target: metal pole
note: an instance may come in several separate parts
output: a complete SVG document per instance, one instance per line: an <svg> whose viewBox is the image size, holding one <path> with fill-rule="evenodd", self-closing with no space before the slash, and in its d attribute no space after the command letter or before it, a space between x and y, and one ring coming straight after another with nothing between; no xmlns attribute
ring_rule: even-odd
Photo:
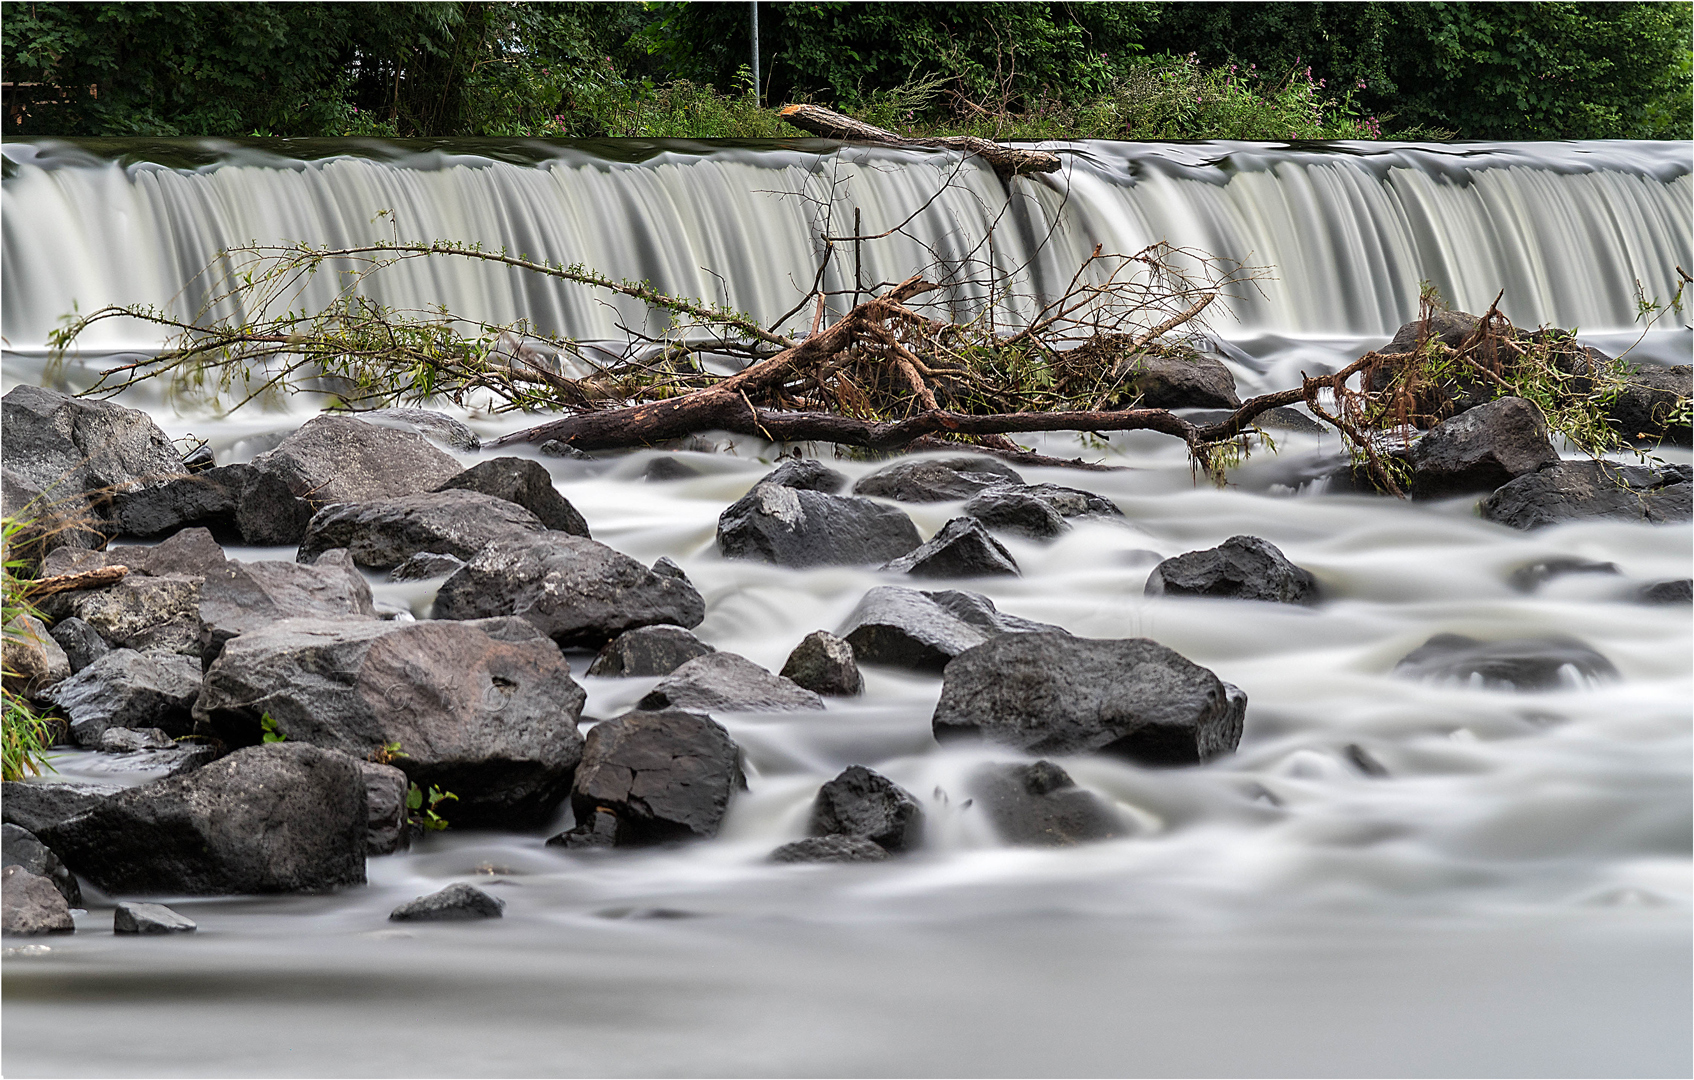
<svg viewBox="0 0 1694 1080"><path fill-rule="evenodd" d="M752 65L751 64L752 79L756 103L762 102L762 94L759 41L758 0L752 0L751 7Z"/></svg>

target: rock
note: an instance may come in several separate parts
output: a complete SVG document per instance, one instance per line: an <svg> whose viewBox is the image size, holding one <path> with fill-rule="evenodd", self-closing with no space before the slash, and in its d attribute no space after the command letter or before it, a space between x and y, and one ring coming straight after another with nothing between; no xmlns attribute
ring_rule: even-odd
<svg viewBox="0 0 1694 1080"><path fill-rule="evenodd" d="M1525 692L1579 688L1591 682L1617 679L1619 673L1608 659L1580 641L1563 635L1484 642L1458 634L1437 634L1402 659L1393 669L1396 675L1439 684L1452 684L1479 689L1501 689Z"/></svg>
<svg viewBox="0 0 1694 1080"><path fill-rule="evenodd" d="M208 442L201 442L183 455L183 465L192 474L204 472L216 467L215 455Z"/></svg>
<svg viewBox="0 0 1694 1080"><path fill-rule="evenodd" d="M1460 311L1436 310L1431 312L1429 319L1428 337L1439 341L1451 348L1457 348L1475 331L1480 320L1476 316ZM1422 320L1415 320L1402 325L1391 340L1377 351L1385 355L1415 352L1423 332Z"/></svg>
<svg viewBox="0 0 1694 1080"><path fill-rule="evenodd" d="M756 712L772 712L825 707L818 695L733 653L715 651L688 661L663 678L638 704L638 708L654 712L669 709L706 713L722 710Z"/></svg>
<svg viewBox="0 0 1694 1080"><path fill-rule="evenodd" d="M420 552L411 556L392 570L388 575L390 581L402 581L425 580L436 577L444 577L452 574L466 565L464 560L451 555L428 552Z"/></svg>
<svg viewBox="0 0 1694 1080"><path fill-rule="evenodd" d="M49 826L89 810L106 799L127 789L115 784L82 784L56 782L6 782L0 785L0 816L6 824L15 824L37 835Z"/></svg>
<svg viewBox="0 0 1694 1080"><path fill-rule="evenodd" d="M22 567L33 572L50 552L59 548L96 549L106 545L111 526L88 511L86 498L80 492L47 494L8 464L0 470L0 514L16 524L1 546L5 563L22 563Z"/></svg>
<svg viewBox="0 0 1694 1080"><path fill-rule="evenodd" d="M506 902L467 884L455 883L436 893L421 897L398 907L391 912L390 919L394 921L451 921L502 917Z"/></svg>
<svg viewBox="0 0 1694 1080"><path fill-rule="evenodd" d="M7 823L0 826L0 865L21 867L24 871L49 880L70 908L82 907L80 888L76 878L51 850L30 831L16 824Z"/></svg>
<svg viewBox="0 0 1694 1080"><path fill-rule="evenodd" d="M980 521L989 528L1017 533L1039 539L1057 536L1069 527L1068 518L1086 516L1122 516L1122 511L1111 501L1088 492L1048 484L1038 485L996 484L971 497L962 508L964 514Z"/></svg>
<svg viewBox="0 0 1694 1080"><path fill-rule="evenodd" d="M44 697L70 717L70 733L79 745L97 747L108 728L158 728L173 736L193 734L192 708L201 688L201 668L198 659L174 654L116 649L52 689Z"/></svg>
<svg viewBox="0 0 1694 1080"><path fill-rule="evenodd" d="M152 934L191 933L197 931L197 924L164 905L134 902L119 902L114 911L114 933L125 934Z"/></svg>
<svg viewBox="0 0 1694 1080"><path fill-rule="evenodd" d="M10 936L31 936L46 933L74 933L75 926L66 900L48 879L31 873L17 865L7 865L0 872L0 933Z"/></svg>
<svg viewBox="0 0 1694 1080"><path fill-rule="evenodd" d="M1323 425L1295 409L1287 407L1274 407L1256 415L1250 422L1251 426L1271 430L1282 430L1304 433L1321 434L1327 430ZM1197 410L1185 412L1182 418L1197 426L1204 426L1221 422L1229 418L1235 410L1231 409Z"/></svg>
<svg viewBox="0 0 1694 1080"><path fill-rule="evenodd" d="M1212 408L1237 409L1241 404L1233 375L1221 361L1201 354L1194 350L1183 348L1167 353L1139 353L1127 356L1118 361L1114 371L1125 403L1144 408Z"/></svg>
<svg viewBox="0 0 1694 1080"><path fill-rule="evenodd" d="M114 727L103 732L97 743L99 751L113 753L127 753L175 748L173 737L157 727L137 729Z"/></svg>
<svg viewBox="0 0 1694 1080"><path fill-rule="evenodd" d="M725 558L753 559L796 568L830 565L868 565L884 563L919 546L921 540L915 525L902 511L869 499L761 483L721 514L717 530L717 546Z"/></svg>
<svg viewBox="0 0 1694 1080"><path fill-rule="evenodd" d="M790 654L780 672L781 676L808 690L823 696L855 696L863 692L863 684L852 646L841 638L822 630L809 634Z"/></svg>
<svg viewBox="0 0 1694 1080"><path fill-rule="evenodd" d="M166 536L186 527L206 527L221 542L266 546L297 545L312 515L312 505L295 494L281 478L248 464L220 467L117 495L113 503L116 521L122 534L143 538Z"/></svg>
<svg viewBox="0 0 1694 1080"><path fill-rule="evenodd" d="M44 615L55 623L74 616L86 623L104 640L117 648L168 652L198 656L203 650L208 637L199 613L202 579L178 575L158 576L132 572L113 585L97 589L72 590L47 596L39 605ZM105 561L121 565L111 558Z"/></svg>
<svg viewBox="0 0 1694 1080"><path fill-rule="evenodd" d="M668 675L687 662L715 651L713 647L701 641L687 630L677 626L653 625L627 631L611 641L599 653L586 672L590 676L617 677L640 677Z"/></svg>
<svg viewBox="0 0 1694 1080"><path fill-rule="evenodd" d="M578 823L573 829L549 838L547 845L579 850L609 848L617 846L619 834L618 815L608 808L598 807L590 817Z"/></svg>
<svg viewBox="0 0 1694 1080"><path fill-rule="evenodd" d="M107 893L226 894L325 891L344 885L364 884L364 844L367 821L364 786L356 759L296 742L244 748L186 775L174 776L120 792L77 816L47 827L40 836L71 868Z"/></svg>
<svg viewBox="0 0 1694 1080"><path fill-rule="evenodd" d="M448 449L473 453L481 448L481 440L466 424L444 413L417 408L392 407L359 412L357 418L367 423L413 432Z"/></svg>
<svg viewBox="0 0 1694 1080"><path fill-rule="evenodd" d="M1577 574L1599 574L1616 575L1620 573L1617 564L1570 557L1555 557L1536 561L1515 570L1509 575L1508 583L1516 592L1532 593L1554 578Z"/></svg>
<svg viewBox="0 0 1694 1080"><path fill-rule="evenodd" d="M660 576L674 579L689 584L690 579L680 566L667 556L662 556L655 561L652 567L652 572Z"/></svg>
<svg viewBox="0 0 1694 1080"><path fill-rule="evenodd" d="M1064 770L1050 761L1043 760L1027 765L988 765L973 775L970 789L974 803L989 817L1001 839L1008 843L1026 846L1065 846L1124 837L1130 833L1117 813L1099 797L1077 786Z"/></svg>
<svg viewBox="0 0 1694 1080"><path fill-rule="evenodd" d="M1690 521L1691 504L1688 466L1656 468L1597 461L1563 461L1519 477L1501 487L1482 502L1481 513L1485 519L1519 529L1534 529L1572 521L1597 519L1654 523Z"/></svg>
<svg viewBox="0 0 1694 1080"><path fill-rule="evenodd" d="M954 658L944 669L942 691L931 722L938 741L972 735L1031 754L1105 753L1149 766L1197 764L1235 750L1242 733L1247 700L1244 693L1168 648L1147 639L1086 639L1063 634L1014 634L997 637Z"/></svg>
<svg viewBox="0 0 1694 1080"><path fill-rule="evenodd" d="M39 697L53 686L70 677L73 671L67 655L39 618L19 612L4 626L4 685L7 690L34 698Z"/></svg>
<svg viewBox="0 0 1694 1080"><path fill-rule="evenodd" d="M576 460L593 460L592 456L560 440L554 439L545 441L537 446L538 453L547 456L566 458Z"/></svg>
<svg viewBox="0 0 1694 1080"><path fill-rule="evenodd" d="M722 727L704 716L674 710L661 712L631 712L591 728L570 797L577 821L593 828L597 813L609 812L617 817L616 841L620 846L715 836L734 791L747 787L740 764L740 750Z"/></svg>
<svg viewBox="0 0 1694 1080"><path fill-rule="evenodd" d="M990 535L982 523L971 517L951 519L930 541L888 563L881 569L921 577L964 577L1020 574L1019 568L1010 553Z"/></svg>
<svg viewBox="0 0 1694 1080"><path fill-rule="evenodd" d="M883 664L921 671L940 672L953 657L1002 633L1063 632L1060 628L999 613L990 600L977 594L956 591L924 592L885 585L869 590L845 621L838 635L849 643L859 663Z"/></svg>
<svg viewBox="0 0 1694 1080"><path fill-rule="evenodd" d="M1414 498L1428 499L1468 493L1491 491L1517 477L1559 461L1559 454L1551 443L1544 418L1536 404L1519 397L1504 397L1468 410L1434 425L1409 451L1413 470L1411 489Z"/></svg>
<svg viewBox="0 0 1694 1080"><path fill-rule="evenodd" d="M296 558L306 564L328 549L346 548L358 566L380 570L392 569L419 552L446 554L468 561L493 540L543 533L546 529L534 515L512 501L474 491L448 490L401 497L327 506L312 518Z"/></svg>
<svg viewBox="0 0 1694 1080"><path fill-rule="evenodd" d="M1637 602L1648 604L1685 604L1694 602L1694 580L1685 578L1657 582L1641 587L1636 595Z"/></svg>
<svg viewBox="0 0 1694 1080"><path fill-rule="evenodd" d="M143 412L111 402L69 397L46 388L18 385L0 400L0 434L6 466L57 501L78 494L96 516L110 517L112 494L147 483L155 483L186 473L181 457L163 431Z"/></svg>
<svg viewBox="0 0 1694 1080"><path fill-rule="evenodd" d="M546 468L532 460L514 457L501 457L481 462L458 474L436 490L463 490L477 492L509 501L527 510L547 528L584 537L590 537L588 525L581 515L555 487Z"/></svg>
<svg viewBox="0 0 1694 1080"><path fill-rule="evenodd" d="M410 785L407 775L399 768L366 760L358 762L365 785L367 810L366 855L387 855L406 847L409 841L406 800Z"/></svg>
<svg viewBox="0 0 1694 1080"><path fill-rule="evenodd" d="M705 601L687 580L656 573L617 551L589 539L551 531L531 537L495 541L446 580L438 591L434 608L435 618L458 620L511 614L524 618L563 647L599 648L624 631L660 623L692 628L704 620Z"/></svg>
<svg viewBox="0 0 1694 1080"><path fill-rule="evenodd" d="M835 494L840 492L848 483L848 478L843 474L827 467L816 459L803 458L785 461L760 481L779 486Z"/></svg>
<svg viewBox="0 0 1694 1080"><path fill-rule="evenodd" d="M769 857L769 861L780 863L797 863L818 862L833 863L882 861L891 857L886 849L866 838L840 835L811 837L786 844L774 850Z"/></svg>
<svg viewBox="0 0 1694 1080"><path fill-rule="evenodd" d="M55 624L50 632L65 654L70 669L73 674L80 671L111 651L110 647L89 624L80 618L69 617Z"/></svg>
<svg viewBox="0 0 1694 1080"><path fill-rule="evenodd" d="M694 478L701 475L700 470L677 458L668 455L651 457L641 472L641 479L648 482L667 482Z"/></svg>
<svg viewBox="0 0 1694 1080"><path fill-rule="evenodd" d="M1627 440L1665 440L1678 445L1688 446L1691 440L1690 424L1671 422L1678 404L1694 394L1694 369L1689 364L1668 367L1648 366L1638 368L1629 374L1622 392L1611 404L1608 410L1610 421Z"/></svg>
<svg viewBox="0 0 1694 1080"><path fill-rule="evenodd" d="M853 487L854 495L877 496L905 502L931 502L967 499L984 489L1002 483L1024 484L1022 477L1007 465L986 456L971 455L939 459L928 458L900 461L861 478Z"/></svg>
<svg viewBox="0 0 1694 1080"><path fill-rule="evenodd" d="M1289 562L1278 548L1255 536L1234 536L1217 547L1176 556L1159 563L1151 573L1145 587L1146 595L1209 596L1306 605L1316 604L1321 597L1313 574Z"/></svg>
<svg viewBox="0 0 1694 1080"><path fill-rule="evenodd" d="M271 450L257 456L251 463L255 470L280 479L296 497L308 500L314 507L395 498L434 490L462 470L457 462L416 433L383 427L344 416L322 415L308 422Z"/></svg>
<svg viewBox="0 0 1694 1080"><path fill-rule="evenodd" d="M566 792L583 746L576 726L585 697L557 648L522 619L503 618L478 621L366 622L289 619L233 639L206 672L203 690L193 709L198 731L235 747L260 743L264 713L289 744L304 743L363 758L396 741L405 755L394 763L422 788L435 785L458 796L449 816L457 824L520 826L543 820Z"/></svg>
<svg viewBox="0 0 1694 1080"><path fill-rule="evenodd" d="M821 787L814 804L808 829L813 837L836 835L869 839L893 854L914 850L922 844L923 812L915 797L874 771L855 764Z"/></svg>

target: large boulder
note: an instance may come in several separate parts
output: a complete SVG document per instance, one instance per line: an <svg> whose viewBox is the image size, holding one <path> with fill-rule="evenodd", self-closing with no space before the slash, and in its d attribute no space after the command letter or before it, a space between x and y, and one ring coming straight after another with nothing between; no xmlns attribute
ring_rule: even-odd
<svg viewBox="0 0 1694 1080"><path fill-rule="evenodd" d="M949 521L929 541L886 564L882 569L918 577L947 578L1020 574L1018 565L1006 548L990 535L983 523L972 517L959 517Z"/></svg>
<svg viewBox="0 0 1694 1080"><path fill-rule="evenodd" d="M858 662L902 667L920 671L940 672L952 658L998 635L1010 633L1062 632L1061 628L1000 613L986 596L959 591L926 592L884 585L868 591L842 625L838 635L849 643Z"/></svg>
<svg viewBox="0 0 1694 1080"><path fill-rule="evenodd" d="M1608 408L1609 420L1626 439L1651 441L1661 439L1683 446L1691 444L1691 428L1685 419L1678 419L1678 406L1694 394L1694 369L1689 364L1663 367L1653 366L1640 367L1629 374L1622 390Z"/></svg>
<svg viewBox="0 0 1694 1080"><path fill-rule="evenodd" d="M413 432L449 449L464 452L472 452L481 448L481 439L464 423L444 413L419 408L403 407L389 407L359 412L358 418L368 423Z"/></svg>
<svg viewBox="0 0 1694 1080"><path fill-rule="evenodd" d="M37 698L55 685L70 677L72 666L67 654L41 621L33 616L19 612L3 627L4 667L3 683L6 690Z"/></svg>
<svg viewBox="0 0 1694 1080"><path fill-rule="evenodd" d="M8 823L0 825L0 864L7 866L17 865L32 874L48 879L61 894L68 905L73 908L82 907L80 887L75 876L63 864L56 855L31 832L16 824Z"/></svg>
<svg viewBox="0 0 1694 1080"><path fill-rule="evenodd" d="M293 494L319 508L329 504L392 498L434 490L462 470L457 462L417 433L380 426L345 416L322 415L307 422L271 450L257 456L251 463L257 471L281 479Z"/></svg>
<svg viewBox="0 0 1694 1080"><path fill-rule="evenodd" d="M944 669L942 692L931 723L938 740L974 736L1031 754L1104 753L1156 766L1196 764L1235 750L1242 734L1247 698L1238 688L1220 681L1211 671L1148 639L1085 639L1063 634L1016 634L1000 636L955 657Z"/></svg>
<svg viewBox="0 0 1694 1080"><path fill-rule="evenodd" d="M597 820L611 816L616 845L645 844L715 836L734 792L747 787L740 763L740 750L722 727L704 716L674 710L661 712L631 712L591 728L571 793L571 804L581 831L594 827ZM569 845L566 834L553 840Z"/></svg>
<svg viewBox="0 0 1694 1080"><path fill-rule="evenodd" d="M538 535L492 542L442 584L434 603L435 618L457 620L513 615L524 618L563 647L599 648L626 630L665 623L691 629L704 621L705 607L702 597L686 579L657 572L604 545L585 538L549 531Z"/></svg>
<svg viewBox="0 0 1694 1080"><path fill-rule="evenodd" d="M734 653L715 651L687 661L658 682L638 704L638 708L651 711L671 709L702 713L724 710L732 711L767 712L823 708L823 702L817 694Z"/></svg>
<svg viewBox="0 0 1694 1080"><path fill-rule="evenodd" d="M367 815L364 784L356 758L296 742L244 748L196 771L124 790L81 814L43 829L41 837L72 869L108 893L226 894L327 891L341 886L363 884Z"/></svg>
<svg viewBox="0 0 1694 1080"><path fill-rule="evenodd" d="M116 784L87 784L58 781L8 781L0 785L0 820L7 824L15 824L38 836L48 826L80 814L126 789Z"/></svg>
<svg viewBox="0 0 1694 1080"><path fill-rule="evenodd" d="M646 677L667 675L691 660L712 653L714 649L680 626L653 625L627 631L614 639L603 648L588 668L586 675L606 677Z"/></svg>
<svg viewBox="0 0 1694 1080"><path fill-rule="evenodd" d="M1598 519L1630 522L1661 523L1690 521L1691 514L1690 469L1685 465L1653 467L1587 460L1558 462L1510 481L1483 501L1480 512L1485 519L1519 529L1534 529L1573 521Z"/></svg>
<svg viewBox="0 0 1694 1080"><path fill-rule="evenodd" d="M983 767L971 776L970 790L974 805L988 816L1001 840L1021 846L1065 846L1118 838L1130 834L1120 816L1102 799L1076 785L1068 773L1052 762L1043 760L1030 764L996 764Z"/></svg>
<svg viewBox="0 0 1694 1080"><path fill-rule="evenodd" d="M42 695L69 717L71 737L82 746L99 747L104 734L111 728L160 728L173 737L193 734L192 708L201 688L201 667L199 659L177 654L115 649Z"/></svg>
<svg viewBox="0 0 1694 1080"><path fill-rule="evenodd" d="M851 645L841 638L822 630L807 635L788 657L781 671L781 676L810 691L825 696L855 696L863 692L863 680Z"/></svg>
<svg viewBox="0 0 1694 1080"><path fill-rule="evenodd" d="M1064 532L1069 526L1068 518L1090 516L1122 516L1122 511L1111 501L1092 493L1051 484L1027 485L1005 483L988 487L968 499L962 509L966 516L977 519L990 529L1012 532L1038 539L1047 539Z"/></svg>
<svg viewBox="0 0 1694 1080"><path fill-rule="evenodd" d="M492 541L542 533L546 527L531 513L515 502L476 491L451 489L444 491L326 506L313 517L296 555L299 562L310 563L325 551L344 547L359 566L379 570L392 569L418 553L431 552L469 560Z"/></svg>
<svg viewBox="0 0 1694 1080"><path fill-rule="evenodd" d="M514 457L501 457L480 462L458 474L439 487L438 491L460 490L476 492L506 500L526 509L548 529L589 537L590 531L584 518L555 487L546 468L533 460Z"/></svg>
<svg viewBox="0 0 1694 1080"><path fill-rule="evenodd" d="M0 400L0 436L6 465L55 500L74 495L84 496L91 511L101 517L109 517L111 497L119 491L185 474L187 470L168 436L145 413L109 402L70 397L43 387L17 386Z"/></svg>
<svg viewBox="0 0 1694 1080"><path fill-rule="evenodd" d="M1220 597L1306 605L1318 603L1319 591L1313 574L1289 562L1275 546L1255 536L1235 536L1215 548L1186 553L1161 562L1152 570L1145 587L1145 594Z"/></svg>
<svg viewBox="0 0 1694 1080"><path fill-rule="evenodd" d="M1133 354L1121 359L1114 368L1114 375L1118 380L1120 399L1143 408L1211 408L1236 409L1241 405L1233 375L1222 362L1191 349L1178 349L1170 352Z"/></svg>
<svg viewBox="0 0 1694 1080"><path fill-rule="evenodd" d="M1577 688L1618 678L1616 667L1604 656L1579 640L1564 636L1521 638L1487 642L1461 635L1443 633L1434 636L1400 660L1394 670L1395 675L1438 684L1481 689L1500 689L1524 692Z"/></svg>
<svg viewBox="0 0 1694 1080"><path fill-rule="evenodd" d="M814 803L808 831L815 837L836 835L869 839L892 853L914 850L922 844L924 818L921 806L914 796L879 774L856 764L822 786Z"/></svg>
<svg viewBox="0 0 1694 1080"><path fill-rule="evenodd" d="M1391 340L1377 351L1383 355L1404 354L1415 352L1421 340L1436 340L1451 348L1457 348L1474 333L1480 321L1478 317L1462 311L1434 310L1428 316L1427 329L1423 320L1415 320L1401 325Z"/></svg>
<svg viewBox="0 0 1694 1080"><path fill-rule="evenodd" d="M47 933L72 933L75 927L67 902L48 879L29 872L20 865L6 865L0 872L0 932L8 936L29 936Z"/></svg>
<svg viewBox="0 0 1694 1080"><path fill-rule="evenodd" d="M1468 410L1433 426L1409 451L1413 470L1411 489L1414 498L1425 499L1491 491L1517 477L1560 460L1539 407L1520 397L1505 397Z"/></svg>
<svg viewBox="0 0 1694 1080"><path fill-rule="evenodd" d="M563 797L583 746L576 726L585 697L559 650L525 620L503 618L478 621L375 622L290 620L233 639L206 672L203 690L193 709L198 731L233 747L260 743L266 714L277 736L363 758L396 742L402 755L393 761L415 783L454 792L451 819L464 824L525 825L542 820Z"/></svg>
<svg viewBox="0 0 1694 1080"><path fill-rule="evenodd" d="M977 455L946 458L925 458L900 461L861 478L853 487L855 495L882 497L904 502L935 502L967 499L986 488L999 484L1023 484L1023 479L1015 470L993 458Z"/></svg>
<svg viewBox="0 0 1694 1080"><path fill-rule="evenodd" d="M717 547L726 558L754 559L796 568L829 565L878 565L918 547L922 540L913 522L899 509L865 498L828 493L761 482L721 514L717 530Z"/></svg>
<svg viewBox="0 0 1694 1080"><path fill-rule="evenodd" d="M155 485L118 494L114 501L115 522L120 533L139 538L165 537L185 527L206 527L221 542L265 546L297 545L312 515L312 504L296 494L280 476L247 463L211 468Z"/></svg>

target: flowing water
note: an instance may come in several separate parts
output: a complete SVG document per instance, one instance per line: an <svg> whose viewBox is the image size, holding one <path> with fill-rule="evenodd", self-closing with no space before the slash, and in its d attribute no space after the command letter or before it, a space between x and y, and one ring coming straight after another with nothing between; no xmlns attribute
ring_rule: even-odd
<svg viewBox="0 0 1694 1080"><path fill-rule="evenodd" d="M11 1075L1686 1075L1690 1069L1690 615L1628 601L1634 585L1690 575L1690 529L1587 522L1527 535L1480 521L1471 498L1421 505L1326 494L1312 480L1341 455L1334 437L1282 433L1219 490L1195 483L1179 446L1146 432L1083 446L1066 435L1030 440L1037 448L1122 466L1111 473L1022 468L1027 480L1085 487L1115 500L1124 519L1086 522L1050 545L1007 539L1024 575L962 583L1012 613L1094 637L1149 636L1215 671L1250 697L1241 750L1200 768L1153 770L1089 756L1056 760L1135 824L1131 839L1055 851L1003 847L964 801L969 772L1015 754L934 743L928 726L940 679L867 668L867 694L816 713L720 717L747 755L748 784L714 842L654 851L567 855L533 835L448 832L369 864L370 886L327 897L160 898L200 923L197 935L143 941L110 935L110 901L92 894L78 934L10 950L5 960L5 1070ZM919 211L952 163L916 153L845 162L807 141L785 146L259 146L6 144L3 381L87 385L98 354L49 372L40 343L69 302L168 301L218 246L247 239L340 241L383 235L368 219L390 208L404 232L499 244L779 315L811 281L823 207L862 207L867 232ZM1688 144L1581 144L1431 147L1080 144L1065 186L1045 179L1010 201L992 174L968 168L915 221L913 247L966 258L997 219L992 257L1051 278L1098 242L1126 250L1160 239L1276 266L1280 278L1213 328L1245 392L1346 363L1415 312L1420 277L1474 310L1494 297L1519 324L1578 325L1612 353L1635 343L1635 289L1666 299L1691 249ZM701 638L774 669L809 630L835 627L882 574L856 568L792 570L720 559L712 542L717 515L769 467L770 446L722 437L718 454L681 454L700 475L663 484L640 480L649 453L589 462L540 458L601 540L646 562L665 554L681 563L708 602ZM765 863L769 850L802 834L815 789L850 763L872 766L921 798L929 821L925 850L887 864L795 867ZM1439 632L1495 638L1568 633L1608 656L1620 679L1540 693L1417 683L1391 674L1399 657ZM1316 608L1143 596L1152 562L1245 532L1266 538L1319 578L1326 600ZM523 315L576 337L611 336L610 313L567 291L445 269L395 285L394 302L435 302L499 321ZM143 389L128 397L174 435L209 437L222 463L252 458L316 409L212 416ZM391 927L390 908L455 881L475 881L509 901L505 919L487 924ZM1513 569L1557 555L1615 563L1620 574L1561 577L1528 594L1508 583ZM586 679L588 716L614 716L655 680ZM1661 322L1631 354L1650 362L1688 362L1689 329ZM378 600L428 617L430 585L374 583ZM104 755L69 754L66 775L136 781ZM956 504L906 505L926 536L956 513ZM867 278L905 276L897 244L877 247ZM512 419L460 412L485 437L512 429ZM100 343L111 350L150 347L131 330ZM831 460L854 477L875 466Z"/></svg>

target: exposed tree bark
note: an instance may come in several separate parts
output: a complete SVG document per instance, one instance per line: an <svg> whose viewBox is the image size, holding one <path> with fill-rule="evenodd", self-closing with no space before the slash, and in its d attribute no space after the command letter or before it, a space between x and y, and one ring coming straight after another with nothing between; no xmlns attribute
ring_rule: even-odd
<svg viewBox="0 0 1694 1080"><path fill-rule="evenodd" d="M32 600L65 591L108 586L122 580L128 574L128 568L120 564L37 579L27 583L25 589L26 595Z"/></svg>
<svg viewBox="0 0 1694 1080"><path fill-rule="evenodd" d="M983 158L1004 178L1027 172L1053 172L1061 168L1061 159L1054 153L1010 146L970 136L957 136L930 138L907 138L890 131L867 124L822 106L807 104L789 104L780 109L779 115L790 124L824 138L893 146L940 148L956 150Z"/></svg>

